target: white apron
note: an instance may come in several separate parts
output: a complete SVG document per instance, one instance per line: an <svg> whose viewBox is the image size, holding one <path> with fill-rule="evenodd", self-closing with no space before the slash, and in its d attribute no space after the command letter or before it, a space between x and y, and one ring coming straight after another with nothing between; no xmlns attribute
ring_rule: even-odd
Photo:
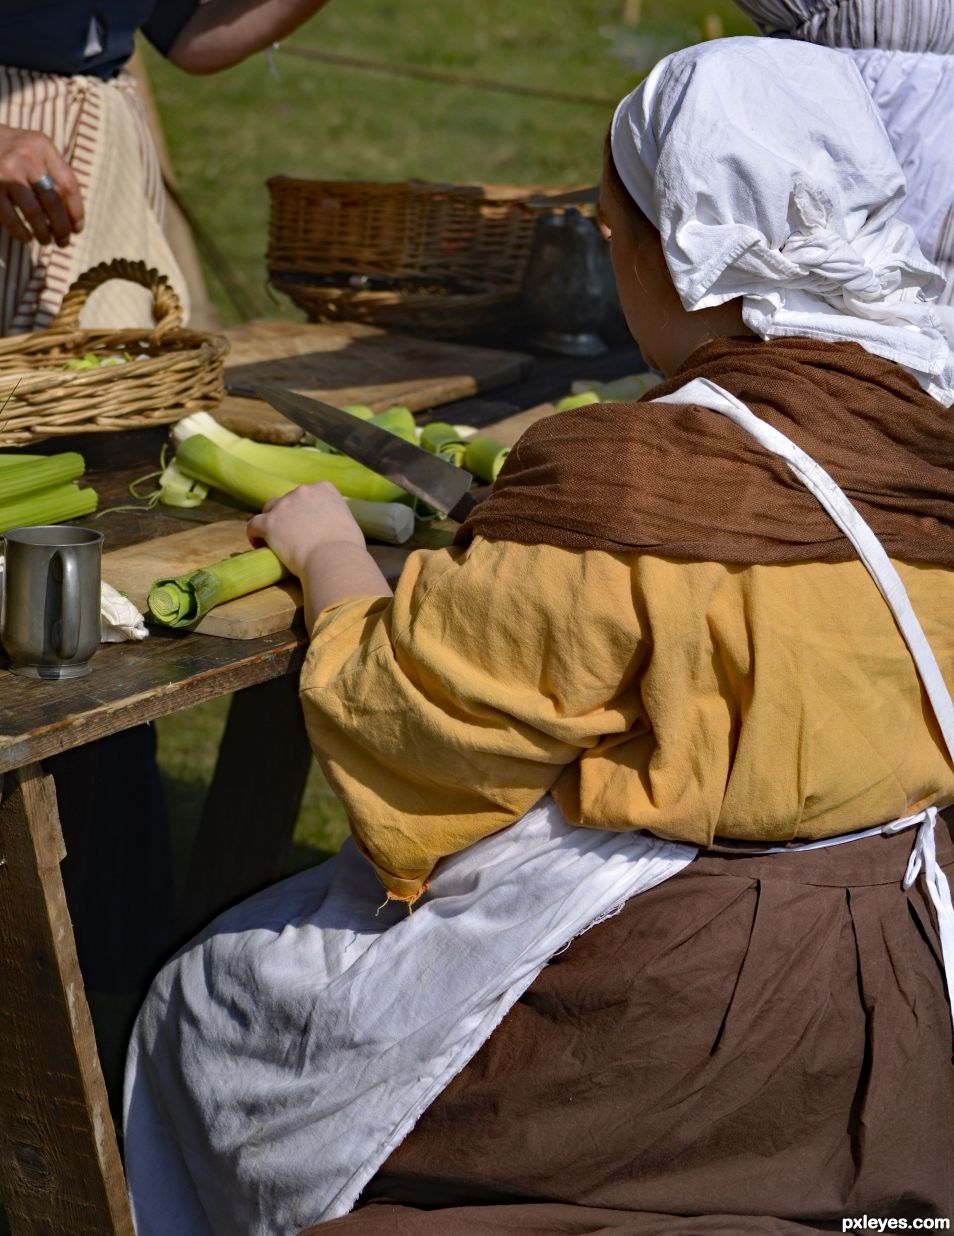
<svg viewBox="0 0 954 1236"><path fill-rule="evenodd" d="M161 972L143 1007L130 1045L125 1094L126 1167L138 1236L292 1236L304 1227L348 1213L366 1184L432 1101L470 1060L553 954L636 895L675 875L692 861L698 849L638 834L570 827L549 797L511 827L443 861L412 916L397 902L374 909L383 894L370 866L348 842L337 859L273 887L223 915ZM700 404L730 417L788 463L855 545L898 621L954 755L954 706L898 576L876 539L829 476L798 448L718 386L700 379L665 399ZM884 832L919 825L905 884L923 875L937 913L949 994L954 988L954 911L947 882L934 857L935 808L885 826ZM811 845L836 844L882 831L877 828Z"/></svg>

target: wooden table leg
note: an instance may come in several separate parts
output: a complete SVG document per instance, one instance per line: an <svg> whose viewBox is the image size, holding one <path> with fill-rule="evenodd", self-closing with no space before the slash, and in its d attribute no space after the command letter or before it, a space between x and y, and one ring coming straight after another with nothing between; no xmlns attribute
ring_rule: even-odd
<svg viewBox="0 0 954 1236"><path fill-rule="evenodd" d="M237 692L233 699L215 770L195 842L179 920L181 939L187 939L221 910L282 876L312 758L298 693L298 674L289 674Z"/></svg>
<svg viewBox="0 0 954 1236"><path fill-rule="evenodd" d="M0 812L0 1194L14 1236L134 1236L122 1169L58 865L65 853L52 780L36 763L6 776Z"/></svg>

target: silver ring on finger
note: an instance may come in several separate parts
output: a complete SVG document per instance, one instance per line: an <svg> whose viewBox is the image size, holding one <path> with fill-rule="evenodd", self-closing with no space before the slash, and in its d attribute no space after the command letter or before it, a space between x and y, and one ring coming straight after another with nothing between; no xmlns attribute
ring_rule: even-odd
<svg viewBox="0 0 954 1236"><path fill-rule="evenodd" d="M31 188L37 193L57 191L56 183L53 178L49 173L45 173L31 184Z"/></svg>

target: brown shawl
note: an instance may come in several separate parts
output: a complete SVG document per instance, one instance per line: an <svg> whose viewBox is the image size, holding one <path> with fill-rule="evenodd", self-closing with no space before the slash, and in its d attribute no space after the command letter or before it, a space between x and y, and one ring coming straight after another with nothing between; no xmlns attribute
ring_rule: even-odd
<svg viewBox="0 0 954 1236"><path fill-rule="evenodd" d="M674 378L655 388L640 403L593 405L545 418L527 430L511 453L491 495L458 530L456 543L466 545L475 537L615 552L639 551L679 559L747 564L805 561L845 562L856 553L816 500L779 460L723 415L697 406L652 402L700 376L717 383L798 444L834 477L893 558L954 567L954 413L929 397L903 369L850 343L818 342L804 338L767 341L729 337L699 347Z"/></svg>

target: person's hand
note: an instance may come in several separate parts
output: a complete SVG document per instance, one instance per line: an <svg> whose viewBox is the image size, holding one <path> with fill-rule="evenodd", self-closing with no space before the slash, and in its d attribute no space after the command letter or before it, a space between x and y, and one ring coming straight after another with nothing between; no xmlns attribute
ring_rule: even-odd
<svg viewBox="0 0 954 1236"><path fill-rule="evenodd" d="M308 561L315 551L332 544L341 545L350 544L361 550L365 549L365 540L344 499L330 482L301 486L279 498L270 500L259 515L254 516L247 525L247 534L252 546L268 545L291 572L301 577L305 573Z"/></svg>
<svg viewBox="0 0 954 1236"><path fill-rule="evenodd" d="M53 242L65 248L73 234L81 231L84 223L84 210L81 192L74 172L47 136L39 132L0 126L0 226L23 245L35 239L44 246Z"/></svg>

